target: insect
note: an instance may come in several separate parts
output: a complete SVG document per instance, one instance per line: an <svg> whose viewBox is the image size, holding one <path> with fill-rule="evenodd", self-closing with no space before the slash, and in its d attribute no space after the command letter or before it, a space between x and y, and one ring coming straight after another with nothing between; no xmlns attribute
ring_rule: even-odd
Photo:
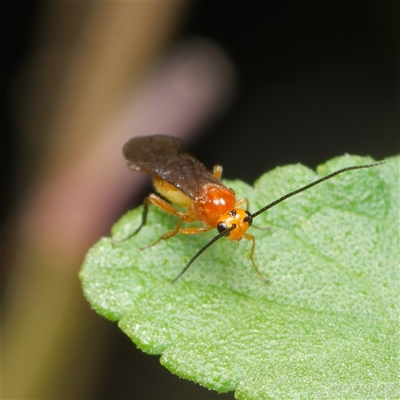
<svg viewBox="0 0 400 400"><path fill-rule="evenodd" d="M214 166L213 173L209 172L202 163L188 153L184 152L181 140L175 137L160 135L131 138L124 146L123 151L127 165L133 170L147 173L152 177L154 188L163 198L153 192L145 199L144 204L141 225L127 239L137 234L146 223L150 203L162 210L178 218L178 222L175 228L165 233L155 242L145 247L150 247L162 240L168 239L180 233L187 234L197 234L216 228L219 233L196 253L171 283L175 283L204 251L222 237L226 237L233 241L238 241L244 238L250 240L252 244L249 257L253 267L261 279L268 284L268 279L260 272L254 260L255 242L254 236L246 232L252 224L254 218L283 201L318 184L344 172L364 168L370 168L384 163L384 161L363 165L352 166L341 169L287 194L267 205L254 213L240 207L248 205L248 200L244 198L237 200L234 191L221 183L222 167L218 165ZM200 226L183 226L184 223L191 223L199 220ZM183 207L186 211L179 211L172 204Z"/></svg>

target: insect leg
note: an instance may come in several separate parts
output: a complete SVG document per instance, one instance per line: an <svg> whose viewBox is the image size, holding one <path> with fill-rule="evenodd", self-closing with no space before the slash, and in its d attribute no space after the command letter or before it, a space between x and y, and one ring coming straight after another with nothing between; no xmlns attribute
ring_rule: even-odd
<svg viewBox="0 0 400 400"><path fill-rule="evenodd" d="M223 169L222 166L218 165L215 165L213 168L213 174L216 179L221 180L222 176Z"/></svg>
<svg viewBox="0 0 400 400"><path fill-rule="evenodd" d="M125 241L136 235L142 228L142 227L146 225L148 212L149 204L150 200L149 197L151 196L149 196L145 198L143 205L142 219L141 223L137 229L132 233L123 239L115 241L113 241L113 244L117 244Z"/></svg>
<svg viewBox="0 0 400 400"><path fill-rule="evenodd" d="M153 193L151 193L147 198L151 203L161 210L175 216L184 220L190 221L193 219L190 217L185 213L180 212L177 210L169 203L157 195Z"/></svg>
<svg viewBox="0 0 400 400"><path fill-rule="evenodd" d="M134 236L146 225L149 206L150 202L151 203L160 209L168 213L178 217L180 220L177 226L174 230L163 235L154 243L146 247L150 247L157 243L162 239L166 239L177 234L183 221L191 221L192 219L187 214L177 211L172 205L161 198L155 194L151 193L148 197L145 198L143 205L142 219L141 223L137 229L132 233L124 239L112 242L115 244L122 242L129 239Z"/></svg>
<svg viewBox="0 0 400 400"><path fill-rule="evenodd" d="M157 195L152 193L148 197L148 202L150 202L157 207L162 210L166 212L179 218L179 221L174 229L163 234L153 243L147 246L142 247L141 250L148 248L153 246L162 240L168 239L180 233L184 233L185 230L181 230L181 226L183 222L188 221L186 222L190 222L194 219L187 214L179 211L174 208L171 204L167 202ZM147 211L146 212L146 218L144 217L142 221L142 225L138 229L136 232L146 223Z"/></svg>
<svg viewBox="0 0 400 400"><path fill-rule="evenodd" d="M181 229L181 226L185 219L181 218L176 226L173 230L167 232L160 236L160 238L158 239L153 243L147 246L141 247L141 250L148 248L153 246L162 240L165 240L170 238L180 233L185 234L196 234L208 231L214 228L205 226L199 227L193 227L185 228Z"/></svg>
<svg viewBox="0 0 400 400"><path fill-rule="evenodd" d="M182 224L184 221L184 219L180 219L178 222L178 223L174 229L163 234L154 242L146 246L141 247L140 250L143 250L151 247L155 245L161 241L162 240L166 240L176 235L180 232L180 228Z"/></svg>
<svg viewBox="0 0 400 400"><path fill-rule="evenodd" d="M236 208L240 208L244 203L246 205L244 209L248 211L249 207L249 202L247 198L242 198L240 199L236 202Z"/></svg>
<svg viewBox="0 0 400 400"><path fill-rule="evenodd" d="M145 226L147 222L147 219L149 204L150 201L149 196L145 198L143 205L142 220L140 225L139 226L127 239L135 235L141 230L143 226Z"/></svg>
<svg viewBox="0 0 400 400"><path fill-rule="evenodd" d="M203 226L200 227L191 227L182 229L181 228L179 233L188 234L196 234L206 232L212 229L213 229L213 227Z"/></svg>
<svg viewBox="0 0 400 400"><path fill-rule="evenodd" d="M133 236L137 234L147 222L147 218L149 205L150 202L157 207L162 210L170 214L175 215L181 218L182 214L175 209L171 204L167 202L155 194L151 193L150 195L145 198L143 205L142 221L140 225L128 238Z"/></svg>
<svg viewBox="0 0 400 400"><path fill-rule="evenodd" d="M252 245L250 253L250 257L249 257L252 263L253 267L259 276L265 283L269 283L269 280L260 272L255 263L254 258L255 244L255 240L254 236L247 233L245 233L244 236L247 239L252 241Z"/></svg>

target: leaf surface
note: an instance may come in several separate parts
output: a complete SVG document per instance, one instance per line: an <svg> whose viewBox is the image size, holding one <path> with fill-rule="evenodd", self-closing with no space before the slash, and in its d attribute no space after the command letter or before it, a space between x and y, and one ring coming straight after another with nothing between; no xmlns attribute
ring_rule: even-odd
<svg viewBox="0 0 400 400"><path fill-rule="evenodd" d="M154 208L150 210L147 226L130 239L114 245L111 238L102 238L89 252L80 273L85 295L95 310L106 318L116 322L140 349L150 354L162 354L161 363L173 373L220 392L234 391L237 399L302 398L398 398L400 393L398 380L399 354L399 158L390 158L383 166L345 173L291 198L257 217L251 232L256 238L255 260L259 268L272 281L268 285L259 279L248 259L251 243L243 239L238 246L223 237L199 257L182 278L174 285L169 284L196 251L215 235L215 231L199 235L179 235L141 252L139 248L153 242L177 222L174 218ZM238 198L248 197L252 212L289 192L343 167L372 162L368 157L344 156L329 161L314 171L300 165L277 168L265 174L251 187L239 181L224 182L236 191ZM113 228L113 237L117 240L127 237L140 224L141 212L140 208L127 213Z"/></svg>

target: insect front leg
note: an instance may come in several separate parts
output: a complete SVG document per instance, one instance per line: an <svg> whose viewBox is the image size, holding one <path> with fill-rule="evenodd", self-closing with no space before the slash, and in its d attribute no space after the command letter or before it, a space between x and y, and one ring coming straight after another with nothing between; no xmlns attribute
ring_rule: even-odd
<svg viewBox="0 0 400 400"><path fill-rule="evenodd" d="M180 229L179 233L186 234L197 234L209 231L209 230L213 229L213 227L205 226L201 226L199 227L192 227Z"/></svg>
<svg viewBox="0 0 400 400"><path fill-rule="evenodd" d="M205 232L210 230L214 228L205 226L197 227L193 227L185 228L181 229L181 226L185 219L183 217L178 223L174 229L163 234L158 240L151 244L147 246L141 247L141 250L148 248L153 246L162 240L165 240L170 238L180 233L185 234L197 234Z"/></svg>
<svg viewBox="0 0 400 400"><path fill-rule="evenodd" d="M254 260L255 243L255 239L254 236L247 233L245 233L244 235L244 239L245 238L252 241L252 245L250 253L250 257L249 257L252 263L252 265L255 270L259 276L265 283L269 283L269 281L259 270Z"/></svg>

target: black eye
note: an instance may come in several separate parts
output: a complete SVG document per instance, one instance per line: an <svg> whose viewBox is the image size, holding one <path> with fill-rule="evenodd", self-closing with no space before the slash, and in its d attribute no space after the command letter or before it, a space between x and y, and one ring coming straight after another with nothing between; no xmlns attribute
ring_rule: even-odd
<svg viewBox="0 0 400 400"><path fill-rule="evenodd" d="M226 223L224 222L219 222L217 226L217 229L219 233L221 233L227 229L228 228Z"/></svg>
<svg viewBox="0 0 400 400"><path fill-rule="evenodd" d="M243 220L243 221L248 223L250 227L252 224L253 220L250 212L246 211L246 215L244 219Z"/></svg>

